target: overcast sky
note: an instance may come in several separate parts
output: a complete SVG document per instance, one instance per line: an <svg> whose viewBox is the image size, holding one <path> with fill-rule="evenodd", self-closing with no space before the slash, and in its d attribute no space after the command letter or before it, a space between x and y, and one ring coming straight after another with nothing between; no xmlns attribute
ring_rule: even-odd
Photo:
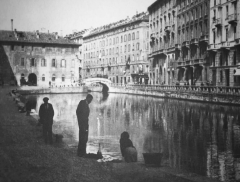
<svg viewBox="0 0 240 182"><path fill-rule="evenodd" d="M148 7L156 0L0 0L0 30L11 30L11 19L13 19L13 28L18 30L25 31L31 31L40 30L47 32L48 30L51 32L59 32L60 35L65 35L73 32L74 29L79 31L86 28L102 26L103 25L127 18L127 16L131 17L137 12L139 13L144 11L146 12Z"/></svg>

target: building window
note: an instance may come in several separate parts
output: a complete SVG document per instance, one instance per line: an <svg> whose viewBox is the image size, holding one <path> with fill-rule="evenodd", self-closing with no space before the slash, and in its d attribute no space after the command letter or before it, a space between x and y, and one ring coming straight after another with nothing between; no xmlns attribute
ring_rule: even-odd
<svg viewBox="0 0 240 182"><path fill-rule="evenodd" d="M21 51L24 51L25 49L23 44L21 47Z"/></svg>
<svg viewBox="0 0 240 182"><path fill-rule="evenodd" d="M136 39L139 39L139 31L137 31Z"/></svg>
<svg viewBox="0 0 240 182"><path fill-rule="evenodd" d="M54 73L52 76L52 81L54 82L56 79L56 77Z"/></svg>
<svg viewBox="0 0 240 182"><path fill-rule="evenodd" d="M46 67L46 60L44 59L41 60L41 65L42 67Z"/></svg>
<svg viewBox="0 0 240 182"><path fill-rule="evenodd" d="M121 44L123 41L123 36L121 36Z"/></svg>
<svg viewBox="0 0 240 182"><path fill-rule="evenodd" d="M223 73L221 69L220 74L220 82L223 82Z"/></svg>
<svg viewBox="0 0 240 182"><path fill-rule="evenodd" d="M56 67L56 59L52 59L52 67Z"/></svg>
<svg viewBox="0 0 240 182"><path fill-rule="evenodd" d="M45 81L45 75L43 73L42 77L42 81Z"/></svg>
<svg viewBox="0 0 240 182"><path fill-rule="evenodd" d="M135 40L135 33L133 31L132 36L132 40Z"/></svg>
<svg viewBox="0 0 240 182"><path fill-rule="evenodd" d="M124 40L126 43L127 39L127 35L124 36Z"/></svg>
<svg viewBox="0 0 240 182"><path fill-rule="evenodd" d="M66 67L66 61L67 60L63 59L61 61L61 67Z"/></svg>
<svg viewBox="0 0 240 182"><path fill-rule="evenodd" d="M228 28L226 28L226 41L228 41Z"/></svg>
<svg viewBox="0 0 240 182"><path fill-rule="evenodd" d="M129 43L128 48L128 52L130 52L130 48L131 48Z"/></svg>
<svg viewBox="0 0 240 182"><path fill-rule="evenodd" d="M109 41L109 45L111 45L112 44L111 39L110 37Z"/></svg>
<svg viewBox="0 0 240 182"><path fill-rule="evenodd" d="M131 34L129 34L128 37L128 41L131 41Z"/></svg>
<svg viewBox="0 0 240 182"><path fill-rule="evenodd" d="M136 45L136 49L139 50L140 44L138 42Z"/></svg>
<svg viewBox="0 0 240 182"><path fill-rule="evenodd" d="M62 82L65 82L65 75L62 75Z"/></svg>
<svg viewBox="0 0 240 182"><path fill-rule="evenodd" d="M73 59L72 62L72 64L71 65L73 69L75 66L75 60ZM103 55L104 57L104 53L103 51Z"/></svg>
<svg viewBox="0 0 240 182"><path fill-rule="evenodd" d="M25 64L24 59L25 58L21 58L21 60L20 65L23 66L25 65L24 62Z"/></svg>
<svg viewBox="0 0 240 182"><path fill-rule="evenodd" d="M31 58L30 62L30 66L33 67L35 66L35 59L33 58Z"/></svg>
<svg viewBox="0 0 240 182"><path fill-rule="evenodd" d="M228 18L229 10L227 5L226 8L226 18Z"/></svg>
<svg viewBox="0 0 240 182"><path fill-rule="evenodd" d="M127 45L125 45L124 53L125 52L127 51Z"/></svg>

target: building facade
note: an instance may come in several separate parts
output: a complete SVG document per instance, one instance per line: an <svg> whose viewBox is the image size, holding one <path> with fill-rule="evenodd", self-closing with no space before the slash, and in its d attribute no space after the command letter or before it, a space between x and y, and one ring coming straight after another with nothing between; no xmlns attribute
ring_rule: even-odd
<svg viewBox="0 0 240 182"><path fill-rule="evenodd" d="M176 17L177 13L176 4L176 0L166 0L162 1L158 0L148 7L149 16L150 46L149 58L150 66L150 84L163 84L170 85L175 84L176 80L175 75L176 70L175 59L175 54L176 32L177 24Z"/></svg>
<svg viewBox="0 0 240 182"><path fill-rule="evenodd" d="M78 58L79 62L79 67L77 68L79 68L78 72L79 76L79 80L77 81L82 82L82 78L83 72L82 74L83 62L83 38L85 34L88 34L86 33L90 30L85 29L78 32L74 32L73 34L66 35L65 38L66 38L73 41L78 44L82 46L79 46L79 50L77 54L76 52L76 57Z"/></svg>
<svg viewBox="0 0 240 182"><path fill-rule="evenodd" d="M177 35L176 54L177 72L177 79L180 85L208 85L210 81L208 78L209 70L209 58L207 48L208 50L209 30L209 0L200 0L196 1L192 0L181 0L177 2L177 22L178 26Z"/></svg>
<svg viewBox="0 0 240 182"><path fill-rule="evenodd" d="M209 45L210 67L211 73L209 77L214 85L219 86L240 86L240 68L238 69L240 62L240 46L239 42L240 36L240 28L239 24L240 16L238 12L240 9L240 4L238 0L210 0L210 41Z"/></svg>
<svg viewBox="0 0 240 182"><path fill-rule="evenodd" d="M55 33L43 33L38 31L34 32L29 32L17 31L16 29L13 31L0 31L0 77L4 80L5 84L13 84L22 85L24 84L42 86L56 85L63 86L68 86L75 83L73 82L79 79L79 60L76 56L80 45L74 42L59 36Z"/></svg>
<svg viewBox="0 0 240 182"><path fill-rule="evenodd" d="M83 37L83 78L96 77L102 77L110 79L113 83L124 84L130 83L147 84L149 76L148 77L149 69L147 56L149 47L148 46L148 13L141 13L133 16L131 19L129 18L97 28L91 30L88 34Z"/></svg>

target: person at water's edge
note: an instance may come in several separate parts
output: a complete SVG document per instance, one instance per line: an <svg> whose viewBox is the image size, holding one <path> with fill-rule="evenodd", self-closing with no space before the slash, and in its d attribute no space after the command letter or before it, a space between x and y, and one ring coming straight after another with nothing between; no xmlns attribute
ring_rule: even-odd
<svg viewBox="0 0 240 182"><path fill-rule="evenodd" d="M52 104L48 103L49 98L45 97L43 99L44 103L40 106L39 113L40 121L43 125L43 132L44 140L47 145L48 141L51 145L53 143L52 138L52 128L53 122L54 110Z"/></svg>
<svg viewBox="0 0 240 182"><path fill-rule="evenodd" d="M90 94L88 94L85 100L81 100L78 105L76 112L77 117L78 121L79 129L79 142L78 147L77 154L79 157L83 157L86 153L86 146L88 139L88 130L89 126L88 121L89 114L90 112L89 105L91 102L93 98L94 97Z"/></svg>

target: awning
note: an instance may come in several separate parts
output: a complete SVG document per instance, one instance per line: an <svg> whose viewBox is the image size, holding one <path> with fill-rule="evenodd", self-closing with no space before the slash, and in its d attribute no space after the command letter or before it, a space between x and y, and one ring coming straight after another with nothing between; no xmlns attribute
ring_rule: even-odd
<svg viewBox="0 0 240 182"><path fill-rule="evenodd" d="M234 72L236 72L232 75L236 76L240 76L240 69L235 69Z"/></svg>

